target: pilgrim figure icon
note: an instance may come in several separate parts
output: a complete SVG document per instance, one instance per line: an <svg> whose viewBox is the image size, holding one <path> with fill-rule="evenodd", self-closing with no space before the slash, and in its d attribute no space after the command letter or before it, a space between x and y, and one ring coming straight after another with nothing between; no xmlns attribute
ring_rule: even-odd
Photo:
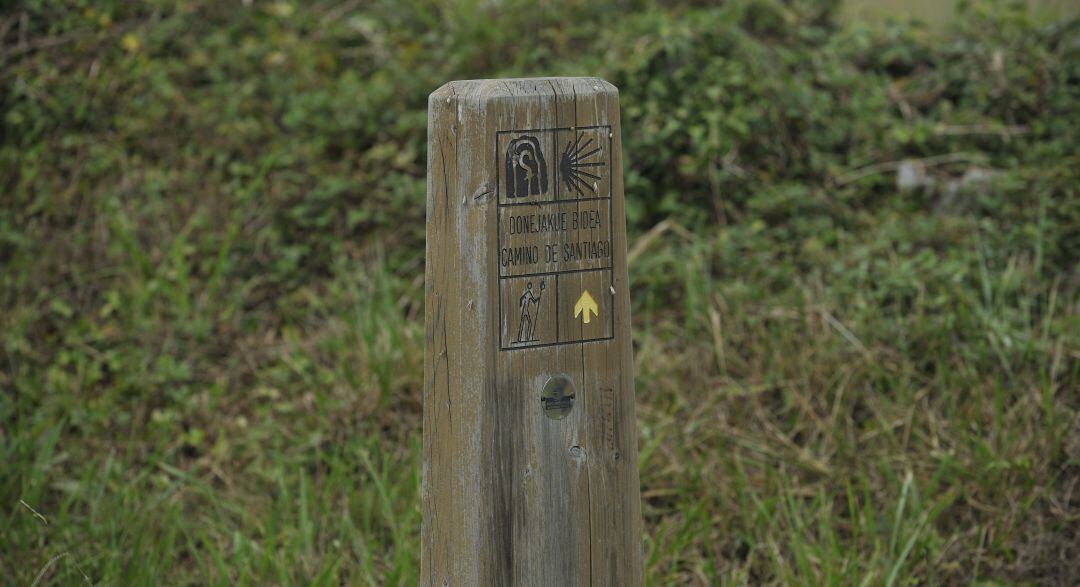
<svg viewBox="0 0 1080 587"><path fill-rule="evenodd" d="M540 280L539 294L534 294L532 281L527 282L525 289L519 298L519 327L515 343L532 342L538 340L535 336L536 325L540 314L540 304L546 285L545 280Z"/></svg>
<svg viewBox="0 0 1080 587"><path fill-rule="evenodd" d="M546 162L540 147L539 141L535 136L524 135L509 142L505 155L505 165L507 198L522 198L546 193L548 189L548 171Z"/></svg>

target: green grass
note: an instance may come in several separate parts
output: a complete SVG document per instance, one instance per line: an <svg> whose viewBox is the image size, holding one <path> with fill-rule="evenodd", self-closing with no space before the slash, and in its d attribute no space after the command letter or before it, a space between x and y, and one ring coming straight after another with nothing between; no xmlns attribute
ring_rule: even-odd
<svg viewBox="0 0 1080 587"><path fill-rule="evenodd" d="M740 1L713 8L628 1L390 3L65 2L18 2L0 17L0 584L416 584L418 577L426 95L449 79L528 75L602 75L622 89L646 568L650 584L923 585L1071 585L1080 574L1080 391L1080 115L1080 21L1049 23L1007 6L977 3L943 31L898 24L840 24L836 3ZM912 191L897 188L896 173L904 161L922 161L932 183Z"/></svg>

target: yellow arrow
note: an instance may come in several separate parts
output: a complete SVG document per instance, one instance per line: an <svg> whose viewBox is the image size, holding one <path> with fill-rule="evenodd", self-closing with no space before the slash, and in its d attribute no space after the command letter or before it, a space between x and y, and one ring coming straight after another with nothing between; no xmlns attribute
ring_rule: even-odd
<svg viewBox="0 0 1080 587"><path fill-rule="evenodd" d="M588 324L590 323L590 310L593 314L598 316L598 305L587 290L584 290L582 294L575 304L574 311L574 316L575 318L583 314L583 323Z"/></svg>

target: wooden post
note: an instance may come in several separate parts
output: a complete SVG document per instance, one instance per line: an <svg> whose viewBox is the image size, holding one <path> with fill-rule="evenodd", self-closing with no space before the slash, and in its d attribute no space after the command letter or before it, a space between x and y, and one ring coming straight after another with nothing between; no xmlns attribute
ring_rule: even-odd
<svg viewBox="0 0 1080 587"><path fill-rule="evenodd" d="M595 585L635 586L643 583L641 528L618 91L610 84L595 77L452 81L429 96L427 219L425 375L423 437L422 584L431 586L520 585L556 586Z"/></svg>

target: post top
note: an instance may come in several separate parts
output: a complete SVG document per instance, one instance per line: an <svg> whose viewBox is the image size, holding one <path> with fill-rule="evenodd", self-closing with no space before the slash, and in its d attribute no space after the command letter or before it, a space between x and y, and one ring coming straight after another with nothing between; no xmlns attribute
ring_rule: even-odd
<svg viewBox="0 0 1080 587"><path fill-rule="evenodd" d="M539 77L533 78L483 79L449 81L430 95L431 100L454 97L463 98L485 99L514 98L532 96L546 96L572 94L579 96L588 95L618 95L618 89L610 83L598 77Z"/></svg>

